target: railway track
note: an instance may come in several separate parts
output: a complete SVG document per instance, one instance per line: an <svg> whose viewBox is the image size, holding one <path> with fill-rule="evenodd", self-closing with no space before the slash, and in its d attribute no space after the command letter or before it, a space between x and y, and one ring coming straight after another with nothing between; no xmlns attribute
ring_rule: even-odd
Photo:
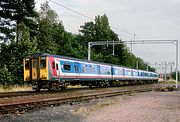
<svg viewBox="0 0 180 122"><path fill-rule="evenodd" d="M109 91L105 90L106 91L100 90L102 91L98 90L89 92L78 92L71 94L62 94L58 96L54 97L50 97L44 96L43 99L40 97L33 100L28 100L26 101L27 96L24 98L22 97L24 100L16 102L4 102L6 103L0 102L0 114L5 114L12 113L16 114L25 112L31 110L37 109L43 107L53 106L57 106L68 103L71 103L85 101L93 99L101 98L106 97L110 97L120 95L136 93L142 92L146 92L155 90L159 88L159 85L158 87L152 86L154 87L144 88L139 88L128 90L113 90ZM33 99L33 97L31 98Z"/></svg>
<svg viewBox="0 0 180 122"><path fill-rule="evenodd" d="M34 91L24 91L12 92L8 92L0 93L0 98L9 98L13 97L26 96L36 95L43 94L51 94L65 92L69 92L70 90L70 92L78 90L87 90L87 87L83 87L79 88L68 88L65 90L64 91L60 90L55 90L49 91L47 90L38 92Z"/></svg>
<svg viewBox="0 0 180 122"><path fill-rule="evenodd" d="M67 88L67 89L63 91L61 90L57 90L47 91L47 90L39 92L33 91L24 91L12 92L8 92L0 93L0 98L9 98L13 97L26 96L33 96L31 95L35 96L33 95L48 94L52 94L64 92L71 92L79 90L86 90L90 87L81 87L79 88ZM129 87L125 85L123 86L119 86L122 87ZM158 84L162 84L160 81L159 83L155 83ZM97 89L103 89L101 88L94 88ZM144 85L148 85L150 84L146 84ZM136 86L135 84L134 86Z"/></svg>

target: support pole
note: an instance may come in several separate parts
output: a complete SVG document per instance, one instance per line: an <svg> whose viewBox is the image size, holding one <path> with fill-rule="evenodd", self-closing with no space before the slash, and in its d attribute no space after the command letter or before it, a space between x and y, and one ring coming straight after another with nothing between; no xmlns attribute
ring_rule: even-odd
<svg viewBox="0 0 180 122"><path fill-rule="evenodd" d="M132 52L132 39L131 41L131 54Z"/></svg>
<svg viewBox="0 0 180 122"><path fill-rule="evenodd" d="M113 42L113 54L112 54L114 57L114 39Z"/></svg>
<svg viewBox="0 0 180 122"><path fill-rule="evenodd" d="M178 85L178 40L176 40L176 88L180 87Z"/></svg>
<svg viewBox="0 0 180 122"><path fill-rule="evenodd" d="M136 61L136 69L140 69L138 67L138 64L139 66L138 61Z"/></svg>
<svg viewBox="0 0 180 122"><path fill-rule="evenodd" d="M165 84L167 81L167 62L165 60Z"/></svg>
<svg viewBox="0 0 180 122"><path fill-rule="evenodd" d="M88 42L88 59L90 62L91 58L91 42Z"/></svg>
<svg viewBox="0 0 180 122"><path fill-rule="evenodd" d="M149 67L147 63L147 69L145 70L149 71Z"/></svg>

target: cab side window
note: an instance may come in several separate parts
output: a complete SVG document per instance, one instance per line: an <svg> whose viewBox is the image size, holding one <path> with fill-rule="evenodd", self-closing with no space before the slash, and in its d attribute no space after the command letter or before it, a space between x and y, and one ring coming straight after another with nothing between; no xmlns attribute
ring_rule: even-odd
<svg viewBox="0 0 180 122"><path fill-rule="evenodd" d="M55 62L52 62L52 69L55 69Z"/></svg>
<svg viewBox="0 0 180 122"><path fill-rule="evenodd" d="M40 61L40 64L41 68L46 68L46 61L45 57L42 57Z"/></svg>
<svg viewBox="0 0 180 122"><path fill-rule="evenodd" d="M29 70L30 66L30 62L31 61L27 60L25 62L25 69L28 70Z"/></svg>

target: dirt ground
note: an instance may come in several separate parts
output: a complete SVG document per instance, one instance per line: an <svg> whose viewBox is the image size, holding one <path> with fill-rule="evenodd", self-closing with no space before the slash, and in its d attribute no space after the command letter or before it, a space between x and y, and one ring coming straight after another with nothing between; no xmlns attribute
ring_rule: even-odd
<svg viewBox="0 0 180 122"><path fill-rule="evenodd" d="M89 122L180 122L180 91L176 91L172 92L151 92L138 94L131 96L127 96L126 99L125 99L120 102L116 104L105 107L97 111L90 113L84 121Z"/></svg>
<svg viewBox="0 0 180 122"><path fill-rule="evenodd" d="M88 102L76 103L69 103L69 104L56 107L51 107L43 108L39 110L33 111L26 113L14 115L0 115L0 121L3 122L26 122L24 121L32 122L36 121L41 122L46 122L50 121L55 122L180 122L180 91L166 92L157 92L153 91L151 92L139 93L135 94L125 95L108 98L96 99L92 100Z"/></svg>

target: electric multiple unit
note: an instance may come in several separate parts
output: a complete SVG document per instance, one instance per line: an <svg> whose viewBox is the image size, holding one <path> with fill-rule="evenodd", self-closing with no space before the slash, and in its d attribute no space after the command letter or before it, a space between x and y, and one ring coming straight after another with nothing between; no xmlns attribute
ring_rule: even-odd
<svg viewBox="0 0 180 122"><path fill-rule="evenodd" d="M79 84L84 85L94 86L98 87L103 85L106 86L112 85L113 82L121 83L124 82L135 82L133 81L142 82L157 82L158 80L158 74L154 72L145 71L141 70L133 69L116 65L97 62L84 60L75 58L68 57L57 55L53 55L42 53L44 54L37 53L25 58L24 61L24 81L31 83L32 83L33 89L37 90L44 89L53 89L64 88L68 84L75 85Z"/></svg>

